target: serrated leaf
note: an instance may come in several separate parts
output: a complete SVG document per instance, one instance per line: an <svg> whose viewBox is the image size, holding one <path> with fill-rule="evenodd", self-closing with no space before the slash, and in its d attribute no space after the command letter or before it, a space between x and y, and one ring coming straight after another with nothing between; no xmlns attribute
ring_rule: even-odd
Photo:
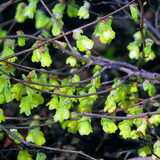
<svg viewBox="0 0 160 160"><path fill-rule="evenodd" d="M155 155L160 156L160 140L158 140L154 143L153 148L154 155L155 154L157 154ZM153 160L157 160L157 156L156 158L153 154L152 156Z"/></svg>
<svg viewBox="0 0 160 160"><path fill-rule="evenodd" d="M88 135L92 132L93 132L90 122L90 120L83 118L85 119L81 119L79 122L78 126L79 130L78 128L79 131L79 134L82 135Z"/></svg>
<svg viewBox="0 0 160 160"><path fill-rule="evenodd" d="M15 18L17 22L22 23L24 22L27 17L24 15L24 12L26 5L24 2L20 2L22 3L19 3L16 9L16 13Z"/></svg>
<svg viewBox="0 0 160 160"><path fill-rule="evenodd" d="M153 115L149 118L149 122L153 125L158 126L160 123L160 115Z"/></svg>
<svg viewBox="0 0 160 160"><path fill-rule="evenodd" d="M19 151L18 155L17 160L33 160L32 157L33 156L29 154L28 151L22 150L24 151Z"/></svg>
<svg viewBox="0 0 160 160"><path fill-rule="evenodd" d="M149 146L145 146L145 147L140 148L138 151L139 156L144 157L145 157L151 153Z"/></svg>
<svg viewBox="0 0 160 160"><path fill-rule="evenodd" d="M46 141L44 137L44 135L42 131L41 132L39 128L35 128L30 130L29 131L29 132L26 138L27 142L32 142L38 145L43 145Z"/></svg>
<svg viewBox="0 0 160 160"><path fill-rule="evenodd" d="M138 20L139 12L136 6L134 4L129 6L131 13L133 19L137 22Z"/></svg>
<svg viewBox="0 0 160 160"><path fill-rule="evenodd" d="M45 153L43 153L39 152L38 154L37 152L36 160L46 160L47 157Z"/></svg>
<svg viewBox="0 0 160 160"><path fill-rule="evenodd" d="M57 23L57 22L52 20L52 28L51 33L52 31L53 36L57 36L61 34L62 32L60 26L63 27L64 23L63 23L62 19L57 20L59 21L60 27Z"/></svg>
<svg viewBox="0 0 160 160"><path fill-rule="evenodd" d="M103 130L107 133L115 133L115 132L118 128L113 120L107 119L102 118L101 121L101 125L103 126Z"/></svg>
<svg viewBox="0 0 160 160"><path fill-rule="evenodd" d="M5 121L5 118L4 113L2 109L0 109L0 123L3 121Z"/></svg>
<svg viewBox="0 0 160 160"><path fill-rule="evenodd" d="M48 106L49 106L49 110L57 109L59 107L59 103L58 96L54 95L50 101L45 105Z"/></svg>
<svg viewBox="0 0 160 160"><path fill-rule="evenodd" d="M126 139L126 138L130 138L131 136L131 132L132 120L124 120L118 124L118 126L120 130L120 135L124 136L122 137Z"/></svg>
<svg viewBox="0 0 160 160"><path fill-rule="evenodd" d="M79 10L78 11L78 15L80 19L88 19L89 17L89 11L88 7L84 6L81 6Z"/></svg>
<svg viewBox="0 0 160 160"><path fill-rule="evenodd" d="M60 106L59 104L59 108L56 109L56 114L54 116L54 120L57 121L63 122L64 120L69 118L70 116L70 112L68 108L66 107L68 106Z"/></svg>
<svg viewBox="0 0 160 160"><path fill-rule="evenodd" d="M76 45L79 50L83 52L84 51L85 51L89 50L93 48L94 42L87 37L85 36L80 36L80 38L76 41Z"/></svg>
<svg viewBox="0 0 160 160"><path fill-rule="evenodd" d="M25 44L25 38L21 37L18 37L18 45L20 46L24 46ZM20 31L17 31L17 35L24 35L24 32L22 30L18 30Z"/></svg>
<svg viewBox="0 0 160 160"><path fill-rule="evenodd" d="M57 19L60 19L64 16L63 15L65 8L65 3L63 2L59 3L57 3L52 10L52 12L55 16Z"/></svg>
<svg viewBox="0 0 160 160"><path fill-rule="evenodd" d="M45 15L45 13L39 10L39 11L36 12L35 23L36 21L35 25L37 29L43 28L44 27L49 23L50 19L49 17Z"/></svg>
<svg viewBox="0 0 160 160"><path fill-rule="evenodd" d="M74 57L71 56L66 59L66 64L69 64L73 67L77 65L77 59Z"/></svg>
<svg viewBox="0 0 160 160"><path fill-rule="evenodd" d="M67 13L69 17L74 18L72 17L77 17L78 15L78 5L76 5L74 1L70 3L69 4L67 8Z"/></svg>
<svg viewBox="0 0 160 160"><path fill-rule="evenodd" d="M152 84L149 80L145 80L143 84L143 88L146 92L148 90L149 97L150 96L154 96L156 92L156 88L155 88L154 84Z"/></svg>
<svg viewBox="0 0 160 160"><path fill-rule="evenodd" d="M24 140L24 137L16 130L18 129L10 129L10 133L11 132L18 137L23 140ZM8 136L18 144L22 143L22 142L10 135Z"/></svg>

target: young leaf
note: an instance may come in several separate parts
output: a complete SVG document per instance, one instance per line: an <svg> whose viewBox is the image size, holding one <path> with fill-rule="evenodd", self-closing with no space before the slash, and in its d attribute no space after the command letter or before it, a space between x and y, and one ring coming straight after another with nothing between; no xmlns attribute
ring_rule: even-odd
<svg viewBox="0 0 160 160"><path fill-rule="evenodd" d="M57 19L60 19L64 16L63 15L65 8L65 3L63 2L59 3L57 3L52 10L52 12L55 16Z"/></svg>
<svg viewBox="0 0 160 160"><path fill-rule="evenodd" d="M25 44L25 38L21 37L18 37L18 45L20 46L24 46ZM24 32L22 30L18 30L20 31L17 31L17 35L24 35Z"/></svg>
<svg viewBox="0 0 160 160"><path fill-rule="evenodd" d="M95 36L100 38L100 42L104 44L109 43L115 38L115 33L112 29L111 25L112 23L112 19L110 18L107 19L102 22L99 22L96 27L94 33Z"/></svg>
<svg viewBox="0 0 160 160"><path fill-rule="evenodd" d="M93 48L94 42L87 37L85 36L80 36L80 38L76 41L76 45L79 50L83 52L84 51L86 51Z"/></svg>
<svg viewBox="0 0 160 160"><path fill-rule="evenodd" d="M27 17L24 15L24 12L26 5L24 2L20 2L22 3L19 3L16 9L16 13L15 18L17 22L22 23L24 22Z"/></svg>
<svg viewBox="0 0 160 160"><path fill-rule="evenodd" d="M133 4L129 6L131 13L133 19L137 22L138 20L139 12L137 8L134 4Z"/></svg>
<svg viewBox="0 0 160 160"><path fill-rule="evenodd" d="M49 50L46 44L45 46L43 46L39 48L34 50L33 53L32 58L32 62L41 62L42 67L48 67L52 64L52 60L50 54L49 55ZM37 41L33 46L33 47L37 45L38 43Z"/></svg>
<svg viewBox="0 0 160 160"><path fill-rule="evenodd" d="M54 120L57 121L63 122L64 120L69 118L70 116L70 112L66 105L64 106L59 105L59 108L56 109L56 114L54 116Z"/></svg>
<svg viewBox="0 0 160 160"><path fill-rule="evenodd" d="M89 10L90 4L86 1L85 0L83 7L82 5L78 11L78 15L80 19L84 18L82 19L88 19L89 17Z"/></svg>
<svg viewBox="0 0 160 160"><path fill-rule="evenodd" d="M45 15L45 13L39 10L39 11L36 12L35 23L36 21L35 25L37 29L43 28L44 27L50 22L50 18L49 17Z"/></svg>
<svg viewBox="0 0 160 160"><path fill-rule="evenodd" d="M115 132L118 128L114 122L113 120L107 119L102 118L101 121L101 125L103 126L103 130L107 133L115 133Z"/></svg>
<svg viewBox="0 0 160 160"><path fill-rule="evenodd" d="M155 88L154 84L152 84L149 80L145 80L143 84L143 88L146 92L148 90L149 97L150 96L154 96L156 92L156 88Z"/></svg>
<svg viewBox="0 0 160 160"><path fill-rule="evenodd" d="M87 120L85 116L83 119L79 120L79 122L78 126L80 135L88 135L92 132L93 132L90 122L92 120L88 118Z"/></svg>
<svg viewBox="0 0 160 160"><path fill-rule="evenodd" d="M43 153L39 152L38 154L37 152L36 160L46 160L47 157L45 153Z"/></svg>
<svg viewBox="0 0 160 160"><path fill-rule="evenodd" d="M18 129L10 129L11 132L18 137L23 140L24 140L24 137L16 130ZM10 135L8 136L18 144L19 144L21 143L22 142L12 136Z"/></svg>
<svg viewBox="0 0 160 160"><path fill-rule="evenodd" d="M26 138L27 142L32 142L38 145L43 145L46 141L44 137L44 135L42 131L39 130L41 129L34 128L36 129L31 129L29 132L29 133Z"/></svg>
<svg viewBox="0 0 160 160"><path fill-rule="evenodd" d="M160 123L160 115L153 115L149 118L149 122L153 125L158 126Z"/></svg>
<svg viewBox="0 0 160 160"><path fill-rule="evenodd" d="M32 157L33 156L29 154L28 151L22 150L24 151L19 151L18 155L17 160L33 160Z"/></svg>
<svg viewBox="0 0 160 160"><path fill-rule="evenodd" d="M0 28L0 29L0 37L6 36L7 32L7 31L1 29L3 28ZM1 42L4 40L0 39L0 45L1 43Z"/></svg>
<svg viewBox="0 0 160 160"><path fill-rule="evenodd" d="M127 48L129 51L129 57L132 59L139 59L140 55L139 46L136 44L138 43L132 42L127 46Z"/></svg>
<svg viewBox="0 0 160 160"><path fill-rule="evenodd" d="M61 30L60 25L62 28L64 24L62 20L63 19L58 19L60 26L59 26L57 22L52 20L52 28L51 33L52 31L53 36L57 36L61 34L62 31Z"/></svg>
<svg viewBox="0 0 160 160"><path fill-rule="evenodd" d="M5 121L5 117L2 109L0 109L0 123L3 121Z"/></svg>
<svg viewBox="0 0 160 160"><path fill-rule="evenodd" d="M29 1L29 5L27 6L26 7L24 11L24 15L29 18L33 19L35 11L36 11L37 4L39 0L31 0L33 1Z"/></svg>
<svg viewBox="0 0 160 160"><path fill-rule="evenodd" d="M74 18L72 17L77 17L78 15L78 5L76 5L75 1L70 0L70 1L67 7L67 13L69 17Z"/></svg>
<svg viewBox="0 0 160 160"><path fill-rule="evenodd" d="M71 56L66 59L66 64L69 64L73 67L77 65L77 59L74 57Z"/></svg>
<svg viewBox="0 0 160 160"><path fill-rule="evenodd" d="M157 140L154 144L153 146L153 150L154 154L155 154L159 156L160 156L160 140ZM153 154L152 156L153 160L157 160L157 159Z"/></svg>
<svg viewBox="0 0 160 160"><path fill-rule="evenodd" d="M54 95L53 95L51 100L45 105L48 106L49 106L49 110L57 109L59 107L59 103L58 96Z"/></svg>
<svg viewBox="0 0 160 160"><path fill-rule="evenodd" d="M140 148L138 151L139 156L144 157L145 157L151 153L149 146L145 146L145 147Z"/></svg>

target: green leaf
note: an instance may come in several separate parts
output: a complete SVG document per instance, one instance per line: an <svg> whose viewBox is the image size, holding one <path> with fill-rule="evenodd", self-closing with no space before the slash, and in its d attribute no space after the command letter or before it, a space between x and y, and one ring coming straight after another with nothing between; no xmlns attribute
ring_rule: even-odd
<svg viewBox="0 0 160 160"><path fill-rule="evenodd" d="M16 130L18 129L10 129L10 133L11 132L18 137L23 140L24 140L24 137ZM8 136L18 144L23 143L14 137L10 135Z"/></svg>
<svg viewBox="0 0 160 160"><path fill-rule="evenodd" d="M137 22L138 20L139 12L137 8L134 4L130 5L129 6L131 13L133 19Z"/></svg>
<svg viewBox="0 0 160 160"><path fill-rule="evenodd" d="M107 133L115 133L115 132L118 128L114 122L113 120L107 119L102 118L101 121L101 125L103 126L103 130Z"/></svg>
<svg viewBox="0 0 160 160"><path fill-rule="evenodd" d="M81 6L79 10L78 11L78 15L80 19L88 19L89 17L89 11L88 7L84 6Z"/></svg>
<svg viewBox="0 0 160 160"><path fill-rule="evenodd" d="M111 26L112 22L112 18L109 18L105 20L98 23L95 29L94 34L95 36L100 38L100 42L104 44L109 43L115 38L115 32L113 31Z"/></svg>
<svg viewBox="0 0 160 160"><path fill-rule="evenodd" d="M57 19L60 19L64 16L63 15L65 8L65 3L63 2L59 3L57 3L52 10L52 12Z"/></svg>
<svg viewBox="0 0 160 160"><path fill-rule="evenodd" d="M124 120L118 124L118 126L120 130L120 135L124 136L122 137L126 139L126 138L130 138L132 136L131 133L132 120Z"/></svg>
<svg viewBox="0 0 160 160"><path fill-rule="evenodd" d="M153 115L149 118L149 122L153 125L158 126L160 123L160 115Z"/></svg>
<svg viewBox="0 0 160 160"><path fill-rule="evenodd" d="M90 122L91 121L88 117L87 120L85 116L83 119L79 120L79 122L78 126L80 135L88 135L92 132L93 132Z"/></svg>
<svg viewBox="0 0 160 160"><path fill-rule="evenodd" d="M83 52L84 51L85 51L89 50L93 48L94 42L87 37L85 36L80 36L80 38L76 41L76 45L79 50Z"/></svg>
<svg viewBox="0 0 160 160"><path fill-rule="evenodd" d="M50 22L50 18L49 17L45 15L45 13L39 10L39 11L36 12L35 23L36 21L35 25L37 29L43 28L44 27Z"/></svg>
<svg viewBox="0 0 160 160"><path fill-rule="evenodd" d="M28 151L22 150L24 151L19 151L18 155L17 160L33 160L32 157L33 156L29 154Z"/></svg>
<svg viewBox="0 0 160 160"><path fill-rule="evenodd" d="M73 68L74 67L77 65L77 59L74 57L71 56L66 59L66 64L70 64Z"/></svg>
<svg viewBox="0 0 160 160"><path fill-rule="evenodd" d="M79 82L80 80L80 76L76 74L75 73L71 80L72 83Z"/></svg>
<svg viewBox="0 0 160 160"><path fill-rule="evenodd" d="M18 45L21 46L25 46L25 38L21 37L18 37ZM20 31L17 31L17 35L24 35L24 32L22 30L18 30Z"/></svg>
<svg viewBox="0 0 160 160"><path fill-rule="evenodd" d="M4 104L5 102L5 98L3 94L0 94L0 104Z"/></svg>
<svg viewBox="0 0 160 160"><path fill-rule="evenodd" d="M40 131L40 128L33 128L35 129L30 129L28 134L26 138L27 142L32 142L38 145L43 145L46 141L44 137L44 135L42 131Z"/></svg>
<svg viewBox="0 0 160 160"><path fill-rule="evenodd" d="M67 12L68 16L72 18L75 17L79 16L78 15L78 5L76 5L75 1L73 1L71 0L69 4L68 3Z"/></svg>
<svg viewBox="0 0 160 160"><path fill-rule="evenodd" d="M31 0L33 1L29 1L29 5L25 7L24 14L26 17L33 19L35 11L36 11L37 4L39 0Z"/></svg>
<svg viewBox="0 0 160 160"><path fill-rule="evenodd" d="M45 153L43 153L39 152L38 154L37 152L36 160L46 160L47 157Z"/></svg>
<svg viewBox="0 0 160 160"><path fill-rule="evenodd" d="M26 5L24 2L20 2L22 3L19 3L16 9L16 13L15 18L17 22L22 23L24 22L27 17L24 15L24 12Z"/></svg>
<svg viewBox="0 0 160 160"><path fill-rule="evenodd" d="M154 143L153 148L154 155L155 154L157 154L155 155L160 156L160 140L158 140ZM153 154L152 156L153 160L157 160L157 159Z"/></svg>
<svg viewBox="0 0 160 160"><path fill-rule="evenodd" d="M48 106L49 106L49 110L57 109L59 107L59 103L58 96L54 95L53 95L51 100L45 105Z"/></svg>
<svg viewBox="0 0 160 160"><path fill-rule="evenodd" d="M48 67L52 64L52 60L50 54L49 55L49 50L46 44L45 46L43 46L39 48L34 50L33 53L32 58L32 62L41 62L42 67ZM37 41L33 46L33 47L37 45L38 43Z"/></svg>
<svg viewBox="0 0 160 160"><path fill-rule="evenodd" d="M151 152L149 146L145 146L145 147L140 148L138 151L139 156L144 157L145 157L150 154L151 154Z"/></svg>
<svg viewBox="0 0 160 160"><path fill-rule="evenodd" d="M131 42L127 47L129 51L129 57L132 59L139 59L140 55L139 46L138 47L137 43L133 42Z"/></svg>
<svg viewBox="0 0 160 160"><path fill-rule="evenodd" d="M154 84L152 84L149 80L145 80L143 84L143 89L146 91L148 91L149 96L154 96L156 92L156 88L155 88Z"/></svg>
<svg viewBox="0 0 160 160"><path fill-rule="evenodd" d="M68 106L63 106L59 105L59 108L56 109L56 114L54 116L54 120L57 121L63 122L65 120L70 118L70 112L68 108L66 107Z"/></svg>
<svg viewBox="0 0 160 160"><path fill-rule="evenodd" d="M5 121L5 118L4 113L2 109L0 109L0 123L3 121Z"/></svg>
<svg viewBox="0 0 160 160"><path fill-rule="evenodd" d="M7 31L1 29L3 28L0 28L0 29L0 37L6 36L7 32ZM1 42L4 40L0 39L0 45L1 43Z"/></svg>
<svg viewBox="0 0 160 160"><path fill-rule="evenodd" d="M22 84L18 83L16 83L16 85L15 83L11 89L11 92L13 96L13 98L15 98L18 102L20 100L23 94L24 90L23 91L24 86Z"/></svg>
<svg viewBox="0 0 160 160"><path fill-rule="evenodd" d="M53 36L57 36L61 34L62 32L60 26L63 27L64 23L63 23L62 19L60 19L56 21L59 21L60 27L57 22L52 20L52 28L51 33L52 31Z"/></svg>

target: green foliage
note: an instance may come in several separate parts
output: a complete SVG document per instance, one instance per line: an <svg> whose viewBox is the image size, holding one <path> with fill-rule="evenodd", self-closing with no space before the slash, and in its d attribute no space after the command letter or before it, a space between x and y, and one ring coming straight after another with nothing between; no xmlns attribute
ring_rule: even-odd
<svg viewBox="0 0 160 160"><path fill-rule="evenodd" d="M16 130L18 129L10 129L11 132L18 137L23 140L24 140L24 137ZM20 141L14 137L10 135L8 136L13 140L14 140L15 143L20 144L22 142Z"/></svg>
<svg viewBox="0 0 160 160"><path fill-rule="evenodd" d="M37 29L45 27L46 25L50 25L48 23L50 22L50 18L49 17L45 15L45 13L39 10L36 12L35 23L36 21L35 25Z"/></svg>
<svg viewBox="0 0 160 160"><path fill-rule="evenodd" d="M24 16L26 16L28 18L34 19L33 18L36 10L37 4L39 1L40 0L28 0L29 2L28 6L26 6L24 12Z"/></svg>
<svg viewBox="0 0 160 160"><path fill-rule="evenodd" d="M73 68L74 67L77 65L77 59L74 57L71 56L66 59L66 64L70 64Z"/></svg>
<svg viewBox="0 0 160 160"><path fill-rule="evenodd" d="M52 28L51 33L52 31L53 36L57 36L61 34L62 30L61 32L61 26L62 28L64 24L62 20L63 19L58 19L57 21L53 20L52 21ZM59 23L60 24L57 23L58 21Z"/></svg>
<svg viewBox="0 0 160 160"><path fill-rule="evenodd" d="M32 157L31 153L30 155L28 151L24 150L21 151L19 151L18 155L17 160L33 160Z"/></svg>
<svg viewBox="0 0 160 160"><path fill-rule="evenodd" d="M62 3L57 3L52 10L53 15L58 19L61 19L63 17L64 9L65 11L65 6L66 6L64 2L60 2Z"/></svg>
<svg viewBox="0 0 160 160"><path fill-rule="evenodd" d="M88 135L92 132L93 132L91 125L91 119L89 118L83 117L83 118L79 120L78 126L79 134L82 135Z"/></svg>
<svg viewBox="0 0 160 160"><path fill-rule="evenodd" d="M99 37L101 43L106 44L111 42L115 37L115 33L112 29L111 24L112 26L112 18L109 18L103 21L100 21L96 26L94 33L95 36L98 37Z"/></svg>
<svg viewBox="0 0 160 160"><path fill-rule="evenodd" d="M157 154L155 155L160 156L160 140L158 140L154 143L153 148L154 155L155 154ZM152 156L153 160L156 160L157 159L153 154Z"/></svg>
<svg viewBox="0 0 160 160"><path fill-rule="evenodd" d="M150 96L154 96L156 92L156 88L155 88L154 84L152 84L149 80L145 80L143 84L143 89L146 91L148 91L148 95Z"/></svg>
<svg viewBox="0 0 160 160"><path fill-rule="evenodd" d="M40 152L38 153L37 154L36 160L46 160L47 156L43 153Z"/></svg>
<svg viewBox="0 0 160 160"><path fill-rule="evenodd" d="M24 13L25 12L26 4L24 2L20 2L22 3L19 3L16 9L16 13L15 18L17 22L22 23L24 22L27 17L26 17Z"/></svg>
<svg viewBox="0 0 160 160"><path fill-rule="evenodd" d="M79 50L79 51L83 52L89 50L93 48L94 42L86 36L81 36L77 39L76 44L76 45Z"/></svg>
<svg viewBox="0 0 160 160"><path fill-rule="evenodd" d="M158 126L160 123L160 115L153 115L149 118L149 122L153 125Z"/></svg>
<svg viewBox="0 0 160 160"><path fill-rule="evenodd" d="M26 138L27 142L32 142L38 145L43 145L46 141L43 133L40 129L39 127L35 127L37 128L30 129L28 134ZM39 122L37 121L33 121L35 122L32 122L30 126L40 125L39 124Z"/></svg>
<svg viewBox="0 0 160 160"><path fill-rule="evenodd" d="M0 123L3 121L5 121L5 117L2 109L0 109Z"/></svg>
<svg viewBox="0 0 160 160"><path fill-rule="evenodd" d="M21 46L25 46L25 38L21 37L19 37L18 40L18 45ZM24 32L20 30L18 32L17 30L17 35L24 35Z"/></svg>
<svg viewBox="0 0 160 160"><path fill-rule="evenodd" d="M134 4L129 6L131 13L133 19L137 22L138 21L139 13L139 12L136 6Z"/></svg>
<svg viewBox="0 0 160 160"><path fill-rule="evenodd" d="M50 54L49 55L49 50L46 44L45 46L43 46L39 48L34 50L33 53L32 58L32 62L41 62L42 67L48 67L52 64L52 60ZM33 47L39 44L40 42L37 41L33 46Z"/></svg>
<svg viewBox="0 0 160 160"><path fill-rule="evenodd" d="M88 19L89 17L89 3L87 2L85 2L83 7L82 5L78 11L78 15L80 19Z"/></svg>
<svg viewBox="0 0 160 160"><path fill-rule="evenodd" d="M113 120L107 119L102 118L101 121L101 125L103 126L103 130L107 133L116 133L114 132L118 129L114 121Z"/></svg>
<svg viewBox="0 0 160 160"><path fill-rule="evenodd" d="M150 150L149 146L145 146L145 147L140 148L138 151L139 156L144 157L145 157L149 154L150 154L151 151Z"/></svg>
<svg viewBox="0 0 160 160"><path fill-rule="evenodd" d="M67 13L69 17L73 18L78 16L78 4L77 6L74 0L70 0L68 5L67 8Z"/></svg>
<svg viewBox="0 0 160 160"><path fill-rule="evenodd" d="M4 46L3 51L0 57L1 58L13 55L16 53L14 53L15 45L15 40L7 39L9 40L5 40L4 42ZM8 61L13 62L15 62L17 58L18 57L14 57L9 59L8 60ZM2 62L1 62L2 64L4 63Z"/></svg>
<svg viewBox="0 0 160 160"><path fill-rule="evenodd" d="M0 35L1 37L6 36L7 32L8 31L6 31L1 28L0 29ZM0 45L2 41L4 41L0 39Z"/></svg>

